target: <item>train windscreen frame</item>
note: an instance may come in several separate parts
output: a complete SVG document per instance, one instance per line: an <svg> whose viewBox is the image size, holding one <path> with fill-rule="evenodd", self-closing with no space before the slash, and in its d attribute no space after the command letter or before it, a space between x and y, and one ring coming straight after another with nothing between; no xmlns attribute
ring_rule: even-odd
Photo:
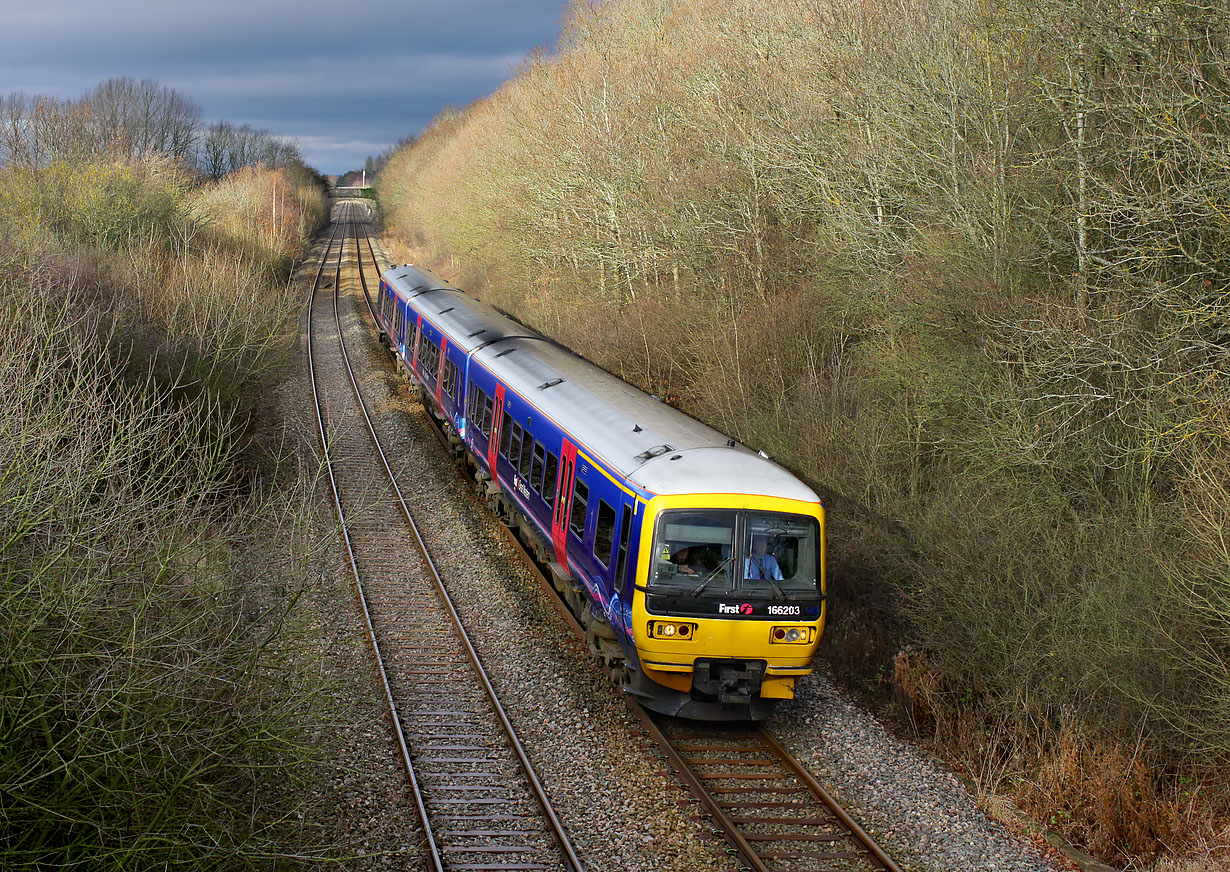
<svg viewBox="0 0 1230 872"><path fill-rule="evenodd" d="M686 616L762 619L815 619L819 615L822 598L820 573L821 533L815 517L790 513L725 509L678 509L664 511L656 521L649 576L645 588L647 610L652 613Z"/></svg>

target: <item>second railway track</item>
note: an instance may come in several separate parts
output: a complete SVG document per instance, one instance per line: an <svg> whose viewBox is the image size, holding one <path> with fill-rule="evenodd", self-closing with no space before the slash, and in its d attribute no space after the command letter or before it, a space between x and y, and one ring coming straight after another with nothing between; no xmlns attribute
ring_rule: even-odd
<svg viewBox="0 0 1230 872"><path fill-rule="evenodd" d="M308 307L308 347L320 438L357 593L364 611L407 776L423 829L426 866L435 870L581 870L580 863L519 742L448 597L381 450L348 360L337 300L354 204L343 204L314 283ZM354 234L356 257L361 257L358 235ZM331 282L326 266L333 262Z"/></svg>

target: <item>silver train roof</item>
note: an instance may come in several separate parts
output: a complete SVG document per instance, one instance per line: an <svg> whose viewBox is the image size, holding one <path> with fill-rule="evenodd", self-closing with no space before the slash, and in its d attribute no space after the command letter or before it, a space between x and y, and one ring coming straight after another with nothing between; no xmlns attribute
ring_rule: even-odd
<svg viewBox="0 0 1230 872"><path fill-rule="evenodd" d="M573 435L600 461L652 494L722 493L774 496L819 503L816 493L779 465L740 444L729 446L726 436L645 393L428 273L411 266L398 266L382 275L403 298L415 298L425 315L451 335L453 342L499 376L501 381Z"/></svg>

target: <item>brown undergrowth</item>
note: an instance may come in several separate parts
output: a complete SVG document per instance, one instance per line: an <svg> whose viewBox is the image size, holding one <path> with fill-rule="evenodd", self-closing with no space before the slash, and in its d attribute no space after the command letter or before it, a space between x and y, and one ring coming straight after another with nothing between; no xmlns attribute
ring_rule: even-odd
<svg viewBox="0 0 1230 872"><path fill-rule="evenodd" d="M1165 755L1139 735L1096 733L1072 719L1060 723L1038 702L1021 700L1015 709L992 705L971 689L952 686L927 654L910 648L893 657L891 713L899 724L975 783L983 809L1012 823L1012 818L1001 813L1004 798L1018 805L1032 820L1110 862L1135 869L1161 856L1205 858L1191 863L1213 862L1213 853L1230 831L1230 800L1216 770L1193 776L1189 770L1180 773L1166 763ZM1159 868L1187 868L1179 864Z"/></svg>

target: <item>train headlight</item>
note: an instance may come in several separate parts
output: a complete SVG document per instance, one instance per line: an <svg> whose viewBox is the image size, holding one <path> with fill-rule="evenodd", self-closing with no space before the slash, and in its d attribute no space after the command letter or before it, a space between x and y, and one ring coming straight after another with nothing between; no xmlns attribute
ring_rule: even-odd
<svg viewBox="0 0 1230 872"><path fill-rule="evenodd" d="M787 627L778 626L771 629L771 642L775 643L796 644L807 644L812 640L814 630L810 627L791 626Z"/></svg>
<svg viewBox="0 0 1230 872"><path fill-rule="evenodd" d="M648 626L649 636L656 639L669 639L677 641L688 641L694 637L697 625L689 623L674 621L651 621Z"/></svg>

